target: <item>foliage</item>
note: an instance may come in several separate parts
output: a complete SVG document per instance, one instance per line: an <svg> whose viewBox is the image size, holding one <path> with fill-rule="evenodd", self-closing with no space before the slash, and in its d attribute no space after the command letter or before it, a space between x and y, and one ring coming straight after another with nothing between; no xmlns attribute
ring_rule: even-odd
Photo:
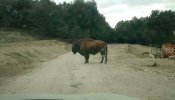
<svg viewBox="0 0 175 100"><path fill-rule="evenodd" d="M104 16L102 15L98 12L96 3L94 0L85 2L84 0L75 0L74 2L68 3L65 2L61 4L57 4L51 0L10 0L4 1L0 0L0 17L1 21L0 23L0 27L11 28L17 28L21 29L29 30L37 35L39 35L49 37L57 37L67 39L72 39L89 37L99 39L107 40L107 38L105 38L110 36L110 31L112 30L108 24L105 20Z"/></svg>
<svg viewBox="0 0 175 100"><path fill-rule="evenodd" d="M98 11L96 2L93 0L89 1L79 0L75 0L70 3L63 2L65 3L56 4L53 0L0 0L0 28L10 28L21 29L25 30L30 31L30 34L34 34L40 36L56 38L69 39L74 39L90 37L91 38L104 40L108 42L131 43L158 45L169 42L175 43L175 36L172 34L175 29L175 12L170 10L164 11L160 11L156 10L152 11L151 15L147 17L141 18L133 17L133 20L122 21L118 22L113 30L106 21L104 16Z"/></svg>
<svg viewBox="0 0 175 100"><path fill-rule="evenodd" d="M142 18L138 18L134 17L132 20L126 21L120 21L115 27L115 37L117 37L116 42L124 42L135 43L144 44L159 45L159 46L164 43L171 42L171 43L175 43L175 35L174 37L173 32L175 29L175 12L170 10L165 11L161 11L155 10L153 11L152 11L151 15L147 17Z"/></svg>

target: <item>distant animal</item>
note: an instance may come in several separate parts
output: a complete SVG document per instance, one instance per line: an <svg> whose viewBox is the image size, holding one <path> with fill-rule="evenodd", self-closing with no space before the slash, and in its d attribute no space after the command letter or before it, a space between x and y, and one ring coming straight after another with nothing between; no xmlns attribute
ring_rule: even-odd
<svg viewBox="0 0 175 100"><path fill-rule="evenodd" d="M166 44L163 44L162 47L162 53L164 58L168 58L172 56L175 56L175 44L171 44L170 43Z"/></svg>
<svg viewBox="0 0 175 100"><path fill-rule="evenodd" d="M102 57L101 60L100 64L101 62L102 64L105 57L105 63L107 63L107 43L101 40L96 40L88 38L84 38L86 39L80 39L73 42L72 47L72 51L75 55L78 51L78 53L85 57L85 64L88 63L89 63L89 58L90 54L94 55L98 53L99 51Z"/></svg>

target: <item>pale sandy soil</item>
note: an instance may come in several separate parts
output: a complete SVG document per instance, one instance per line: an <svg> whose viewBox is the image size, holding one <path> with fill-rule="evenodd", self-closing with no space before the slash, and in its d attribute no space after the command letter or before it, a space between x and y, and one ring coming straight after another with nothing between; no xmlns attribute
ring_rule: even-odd
<svg viewBox="0 0 175 100"><path fill-rule="evenodd" d="M57 55L57 57L39 62L38 62L36 67L30 72L10 78L2 82L0 88L0 94L12 94L29 93L27 94L34 93L43 93L56 94L54 93L63 94L78 94L101 93L110 93L126 95L135 97L142 100L175 100L175 61L173 60L162 59L142 58L139 56L140 52L149 51L150 48L138 45L133 45L128 53L128 44L113 44L109 46L109 52L108 56L109 62L106 64L99 64L100 58L99 54L95 56L90 56L90 64L84 64L84 58L78 54L74 55L70 52L70 46L67 47L69 51L67 54L63 49L61 55L53 52L51 53ZM153 63L157 63L157 66L155 67L152 66ZM65 43L62 48L65 48Z"/></svg>

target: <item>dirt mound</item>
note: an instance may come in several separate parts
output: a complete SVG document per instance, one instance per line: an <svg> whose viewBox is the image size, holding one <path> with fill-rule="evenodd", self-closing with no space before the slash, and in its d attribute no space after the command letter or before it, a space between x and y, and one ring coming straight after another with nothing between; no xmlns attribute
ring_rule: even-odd
<svg viewBox="0 0 175 100"><path fill-rule="evenodd" d="M0 40L4 39L3 44L1 40L0 47L0 77L8 76L12 76L23 73L26 73L26 71L31 71L27 69L33 69L37 63L38 62L43 62L55 57L68 51L67 44L66 44L63 42L55 40L38 40L30 36L26 35L26 33L16 32L0 32L1 36Z"/></svg>
<svg viewBox="0 0 175 100"><path fill-rule="evenodd" d="M22 41L29 41L37 39L36 38L31 36L25 32L21 31L0 31L0 44L3 43L15 42L19 41L17 42Z"/></svg>
<svg viewBox="0 0 175 100"><path fill-rule="evenodd" d="M1 49L0 50L0 76L12 76L20 73L21 72L25 71L26 69L30 69L34 67L34 64L38 62L42 62L47 61L47 60L58 56L59 55L64 53L68 51L66 47L66 44L62 42L59 42L55 40L43 40L41 41L31 41L16 43L12 43L0 44Z"/></svg>

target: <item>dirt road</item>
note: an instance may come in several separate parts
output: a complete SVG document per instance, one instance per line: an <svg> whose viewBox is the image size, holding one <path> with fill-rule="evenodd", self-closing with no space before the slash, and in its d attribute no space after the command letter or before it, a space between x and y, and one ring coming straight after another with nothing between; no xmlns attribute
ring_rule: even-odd
<svg viewBox="0 0 175 100"><path fill-rule="evenodd" d="M114 47L110 45L109 50L109 60L108 64L99 64L100 59L100 55L90 56L90 64L84 64L84 58L78 54L74 55L70 52L62 55L56 58L46 62L44 62L38 65L41 66L37 68L30 73L28 73L22 76L17 76L10 80L6 81L0 88L0 94L4 94L8 93L12 94L25 93L51 93L68 94L91 93L113 93L136 97L142 100L175 100L175 79L173 78L169 79L166 75L155 73L151 73L147 71L136 70L133 68L128 67L138 63L131 62L135 57L131 54L127 54L121 49L125 46L119 46L118 49L110 49ZM125 54L125 58L123 55Z"/></svg>

